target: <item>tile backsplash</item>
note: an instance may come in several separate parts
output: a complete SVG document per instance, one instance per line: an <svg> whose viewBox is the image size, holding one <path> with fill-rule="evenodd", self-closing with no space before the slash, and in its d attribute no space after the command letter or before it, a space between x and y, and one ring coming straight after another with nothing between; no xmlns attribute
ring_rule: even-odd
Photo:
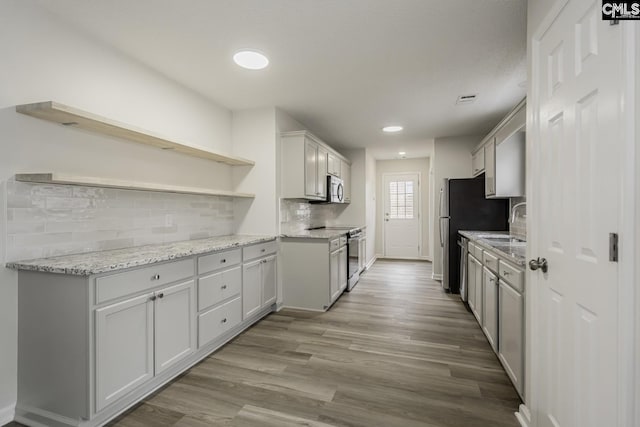
<svg viewBox="0 0 640 427"><path fill-rule="evenodd" d="M345 209L346 205L336 204L311 204L306 201L291 199L280 199L280 209L281 233L286 234L295 233L309 228L329 225L333 225L340 212Z"/></svg>
<svg viewBox="0 0 640 427"><path fill-rule="evenodd" d="M12 179L7 182L7 261L11 261L120 248L233 234L233 199L228 197L206 196L127 190L65 185L38 184L18 182Z"/></svg>

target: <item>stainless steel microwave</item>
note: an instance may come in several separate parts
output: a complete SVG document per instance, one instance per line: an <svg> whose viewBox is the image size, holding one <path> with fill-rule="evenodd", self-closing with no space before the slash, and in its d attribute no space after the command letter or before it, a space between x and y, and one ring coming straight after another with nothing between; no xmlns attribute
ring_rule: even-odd
<svg viewBox="0 0 640 427"><path fill-rule="evenodd" d="M328 174L327 179L327 202L332 203L344 203L344 185L343 180L337 177Z"/></svg>

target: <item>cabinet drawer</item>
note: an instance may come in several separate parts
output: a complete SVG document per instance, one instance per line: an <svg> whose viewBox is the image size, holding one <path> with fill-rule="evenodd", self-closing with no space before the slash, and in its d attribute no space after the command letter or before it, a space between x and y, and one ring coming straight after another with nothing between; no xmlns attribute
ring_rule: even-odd
<svg viewBox="0 0 640 427"><path fill-rule="evenodd" d="M476 258L476 259L481 260L483 259L483 251L482 247L478 245L473 245L475 246L475 250L474 255Z"/></svg>
<svg viewBox="0 0 640 427"><path fill-rule="evenodd" d="M198 312L208 307L212 306L229 298L239 294L241 290L241 267L238 266L229 270L222 271L198 278Z"/></svg>
<svg viewBox="0 0 640 427"><path fill-rule="evenodd" d="M121 273L100 277L96 279L96 304L139 292L177 281L183 279L192 277L194 274L194 260L192 258L184 260L150 266Z"/></svg>
<svg viewBox="0 0 640 427"><path fill-rule="evenodd" d="M476 248L475 244L473 244L470 240L468 243L468 251L471 255L475 256L475 252Z"/></svg>
<svg viewBox="0 0 640 427"><path fill-rule="evenodd" d="M486 251L483 251L483 257L482 255L483 263L484 265L492 271L494 272L498 272L498 258L495 256Z"/></svg>
<svg viewBox="0 0 640 427"><path fill-rule="evenodd" d="M339 243L340 247L345 246L347 243L347 237L345 236L341 237L340 236Z"/></svg>
<svg viewBox="0 0 640 427"><path fill-rule="evenodd" d="M340 240L341 239L337 238L332 240L329 242L329 251L332 252L336 250L340 247Z"/></svg>
<svg viewBox="0 0 640 427"><path fill-rule="evenodd" d="M198 316L198 346L199 348L211 342L232 328L240 323L242 315L241 311L242 309L241 298L238 297L220 306L210 310Z"/></svg>
<svg viewBox="0 0 640 427"><path fill-rule="evenodd" d="M499 270L498 272L501 279L502 279L510 285L516 290L522 293L524 290L524 271L518 269L500 260L499 263Z"/></svg>
<svg viewBox="0 0 640 427"><path fill-rule="evenodd" d="M198 274L201 274L213 271L237 264L241 263L241 248L208 255L202 256L198 258Z"/></svg>
<svg viewBox="0 0 640 427"><path fill-rule="evenodd" d="M249 260L270 254L277 252L277 241L272 241L245 247L243 250L243 257L244 261Z"/></svg>

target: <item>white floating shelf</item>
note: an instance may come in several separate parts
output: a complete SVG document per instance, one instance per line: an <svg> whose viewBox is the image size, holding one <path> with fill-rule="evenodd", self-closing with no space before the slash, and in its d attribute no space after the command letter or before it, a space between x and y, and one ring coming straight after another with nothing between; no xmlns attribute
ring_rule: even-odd
<svg viewBox="0 0 640 427"><path fill-rule="evenodd" d="M41 183L98 187L134 190L161 192L215 196L222 196L238 198L255 198L254 194L194 187L188 187L151 183L128 181L106 178L78 176L59 173L34 173L30 174L15 174L15 180L22 182Z"/></svg>
<svg viewBox="0 0 640 427"><path fill-rule="evenodd" d="M116 137L166 150L173 150L185 154L227 164L233 166L253 166L255 162L247 159L219 154L205 148L188 145L169 140L157 135L152 132L141 129L68 106L52 101L26 104L16 106L16 111L20 113L67 126L71 126L102 134Z"/></svg>

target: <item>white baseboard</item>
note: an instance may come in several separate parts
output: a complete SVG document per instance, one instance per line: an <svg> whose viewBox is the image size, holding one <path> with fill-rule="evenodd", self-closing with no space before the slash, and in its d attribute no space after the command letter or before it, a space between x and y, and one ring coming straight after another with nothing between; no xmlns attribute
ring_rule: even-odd
<svg viewBox="0 0 640 427"><path fill-rule="evenodd" d="M373 264L377 261L378 257L376 254L365 266L365 270L369 269Z"/></svg>
<svg viewBox="0 0 640 427"><path fill-rule="evenodd" d="M438 274L432 273L432 279L434 280L441 281L443 280L443 276L442 274Z"/></svg>
<svg viewBox="0 0 640 427"><path fill-rule="evenodd" d="M10 405L4 408L0 409L0 426L8 423L14 420L15 414L15 404Z"/></svg>
<svg viewBox="0 0 640 427"><path fill-rule="evenodd" d="M519 412L516 412L515 415L516 418L522 427L529 427L531 424L531 417L529 409L523 404L522 403L519 407Z"/></svg>

